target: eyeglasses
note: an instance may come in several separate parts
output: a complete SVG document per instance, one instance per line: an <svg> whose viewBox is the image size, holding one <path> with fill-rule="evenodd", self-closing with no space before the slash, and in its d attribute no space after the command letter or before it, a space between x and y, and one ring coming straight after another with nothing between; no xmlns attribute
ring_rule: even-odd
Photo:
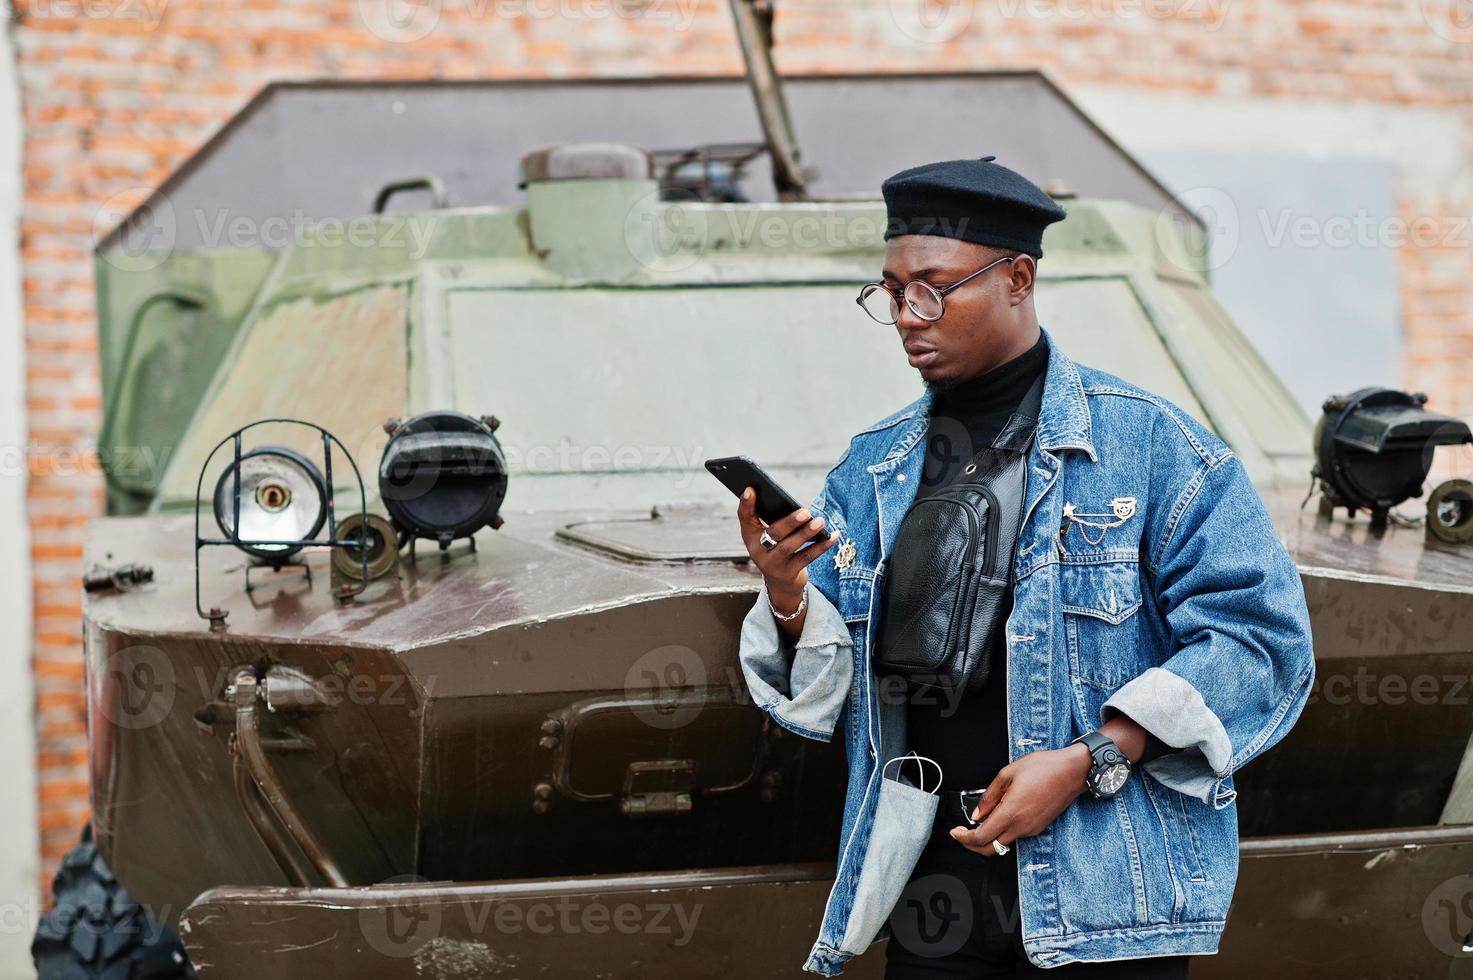
<svg viewBox="0 0 1473 980"><path fill-rule="evenodd" d="M980 821L974 820L972 816L973 811L979 806L986 792L986 788L967 790L957 790L957 794L962 814L962 818L969 828L975 828L980 826Z"/></svg>
<svg viewBox="0 0 1473 980"><path fill-rule="evenodd" d="M944 313L944 296L997 265L1014 260L1018 256L1005 256L991 262L979 270L952 284L940 289L923 280L911 280L899 292L881 282L871 283L863 287L856 301L872 319L882 324L891 325L898 323L900 312L899 302L902 295L911 312L921 319L930 322L940 320Z"/></svg>

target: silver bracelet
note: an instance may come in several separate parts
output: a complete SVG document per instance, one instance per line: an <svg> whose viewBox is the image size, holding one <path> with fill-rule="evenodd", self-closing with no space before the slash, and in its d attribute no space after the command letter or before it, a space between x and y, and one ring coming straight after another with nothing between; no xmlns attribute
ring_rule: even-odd
<svg viewBox="0 0 1473 980"><path fill-rule="evenodd" d="M771 602L770 593L768 596L769 607L774 617L781 621L791 621L803 613L806 607L807 599L807 585L805 584L799 605L793 613L784 615L778 612Z"/></svg>

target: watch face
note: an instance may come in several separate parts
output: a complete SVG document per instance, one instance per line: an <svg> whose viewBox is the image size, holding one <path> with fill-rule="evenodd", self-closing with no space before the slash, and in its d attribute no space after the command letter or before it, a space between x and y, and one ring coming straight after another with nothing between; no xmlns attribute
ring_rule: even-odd
<svg viewBox="0 0 1473 980"><path fill-rule="evenodd" d="M1107 766L1099 771L1094 781L1096 794L1103 798L1113 797L1124 785L1130 774L1130 768L1128 764L1121 763Z"/></svg>

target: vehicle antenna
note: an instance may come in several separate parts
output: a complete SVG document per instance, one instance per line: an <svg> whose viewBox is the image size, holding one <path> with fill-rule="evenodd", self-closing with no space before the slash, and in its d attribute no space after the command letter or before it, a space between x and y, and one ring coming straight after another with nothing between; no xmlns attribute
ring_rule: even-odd
<svg viewBox="0 0 1473 980"><path fill-rule="evenodd" d="M729 0L746 65L746 74L752 90L768 149L775 187L779 200L790 201L807 199L807 176L802 167L798 148L781 83L772 59L774 0Z"/></svg>

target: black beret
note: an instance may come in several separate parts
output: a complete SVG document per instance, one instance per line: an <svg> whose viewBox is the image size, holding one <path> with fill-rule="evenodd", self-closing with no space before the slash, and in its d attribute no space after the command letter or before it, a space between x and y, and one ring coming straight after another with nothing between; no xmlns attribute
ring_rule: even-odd
<svg viewBox="0 0 1473 980"><path fill-rule="evenodd" d="M994 162L994 155L975 159L954 160L926 164L899 172L882 183L888 218L884 239L907 234L933 235L1020 251L1041 259L1044 227L1065 217L1067 213L1040 188L1013 170Z"/></svg>

